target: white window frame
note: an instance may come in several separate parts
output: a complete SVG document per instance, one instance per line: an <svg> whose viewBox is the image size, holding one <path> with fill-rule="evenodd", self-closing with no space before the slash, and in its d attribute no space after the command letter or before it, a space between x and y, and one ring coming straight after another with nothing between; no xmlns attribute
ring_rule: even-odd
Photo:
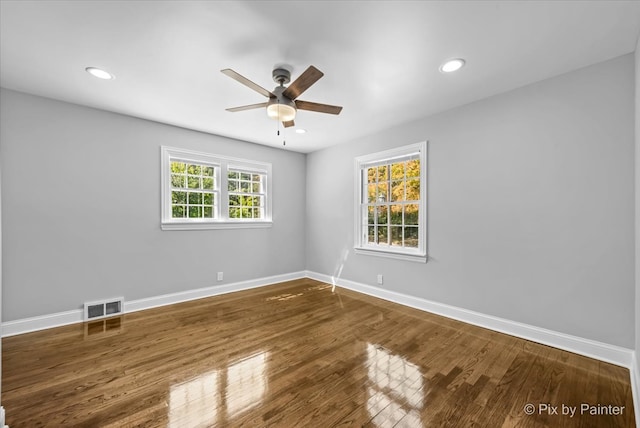
<svg viewBox="0 0 640 428"><path fill-rule="evenodd" d="M355 190L354 223L355 227L354 234L354 253L360 254L385 257L424 263L428 260L427 235L427 165L428 157L427 153L428 141L418 143L361 156L355 158ZM371 166L416 154L420 157L420 194L418 224L418 248L384 246L368 243L367 234L368 215L366 198L367 194L367 182L366 169Z"/></svg>
<svg viewBox="0 0 640 428"><path fill-rule="evenodd" d="M241 228L264 228L272 226L272 165L268 163L236 158L172 147L161 146L161 230L195 230ZM216 167L215 177L216 189L219 198L215 208L214 218L172 218L171 189L171 162L176 160L199 163ZM264 191L264 218L258 219L241 219L229 218L228 203L228 169L241 170L261 174L265 176Z"/></svg>

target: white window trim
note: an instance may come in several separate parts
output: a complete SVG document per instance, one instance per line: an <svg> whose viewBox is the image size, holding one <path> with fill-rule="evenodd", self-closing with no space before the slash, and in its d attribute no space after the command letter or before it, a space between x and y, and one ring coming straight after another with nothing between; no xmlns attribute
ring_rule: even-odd
<svg viewBox="0 0 640 428"><path fill-rule="evenodd" d="M426 263L428 259L427 236L428 225L427 220L427 183L428 141L418 143L357 157L355 161L354 187L355 191L354 199L355 203L354 210L354 253L359 254ZM388 160L405 156L415 153L419 151L420 163L420 202L419 225L419 245L417 249L407 248L379 247L367 243L365 234L367 230L363 222L364 217L362 205L364 188L362 171L365 166L383 160Z"/></svg>
<svg viewBox="0 0 640 428"><path fill-rule="evenodd" d="M272 165L268 163L194 151L185 149L161 146L161 230L196 230L219 229L252 228L268 228L272 226ZM172 159L177 159L210 164L216 166L216 179L219 184L219 197L216 208L216 219L173 219L171 205L170 164ZM235 219L228 218L228 192L227 173L229 168L240 169L265 174L266 178L265 217L259 220Z"/></svg>

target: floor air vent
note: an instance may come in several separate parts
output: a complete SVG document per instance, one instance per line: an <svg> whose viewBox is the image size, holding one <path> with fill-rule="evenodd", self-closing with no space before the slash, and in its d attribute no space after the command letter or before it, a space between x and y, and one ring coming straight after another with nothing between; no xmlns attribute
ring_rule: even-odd
<svg viewBox="0 0 640 428"><path fill-rule="evenodd" d="M123 314L123 298L116 298L101 301L85 302L84 307L84 315L85 321L108 317Z"/></svg>

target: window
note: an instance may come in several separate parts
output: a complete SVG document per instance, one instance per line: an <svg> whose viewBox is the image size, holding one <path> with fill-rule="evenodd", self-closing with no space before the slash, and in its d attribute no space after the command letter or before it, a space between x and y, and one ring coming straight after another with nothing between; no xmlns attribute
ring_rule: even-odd
<svg viewBox="0 0 640 428"><path fill-rule="evenodd" d="M166 147L161 147L162 166L162 221L161 226L163 230L208 229L254 227L269 227L271 223L271 203L270 199L271 171L271 164Z"/></svg>
<svg viewBox="0 0 640 428"><path fill-rule="evenodd" d="M216 213L217 202L219 198L217 189L215 176L217 167L209 164L176 160L172 160L170 164L171 174L171 199L172 219L183 218L195 219L208 218L212 219Z"/></svg>
<svg viewBox="0 0 640 428"><path fill-rule="evenodd" d="M356 253L382 256L423 262L427 259L426 236L426 151L427 143L416 144L356 158L356 214L355 249Z"/></svg>
<svg viewBox="0 0 640 428"><path fill-rule="evenodd" d="M228 182L229 202L228 207L229 217L233 219L260 219L264 218L265 194L264 184L266 180L265 174L256 173L252 172L232 169L228 173Z"/></svg>

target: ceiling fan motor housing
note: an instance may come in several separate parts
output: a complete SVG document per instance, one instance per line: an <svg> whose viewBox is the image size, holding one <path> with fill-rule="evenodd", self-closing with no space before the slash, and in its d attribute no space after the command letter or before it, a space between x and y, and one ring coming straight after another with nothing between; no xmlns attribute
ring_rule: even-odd
<svg viewBox="0 0 640 428"><path fill-rule="evenodd" d="M273 70L272 74L273 80L277 83L281 85L288 84L290 81L290 71L286 69L282 68L277 68Z"/></svg>

